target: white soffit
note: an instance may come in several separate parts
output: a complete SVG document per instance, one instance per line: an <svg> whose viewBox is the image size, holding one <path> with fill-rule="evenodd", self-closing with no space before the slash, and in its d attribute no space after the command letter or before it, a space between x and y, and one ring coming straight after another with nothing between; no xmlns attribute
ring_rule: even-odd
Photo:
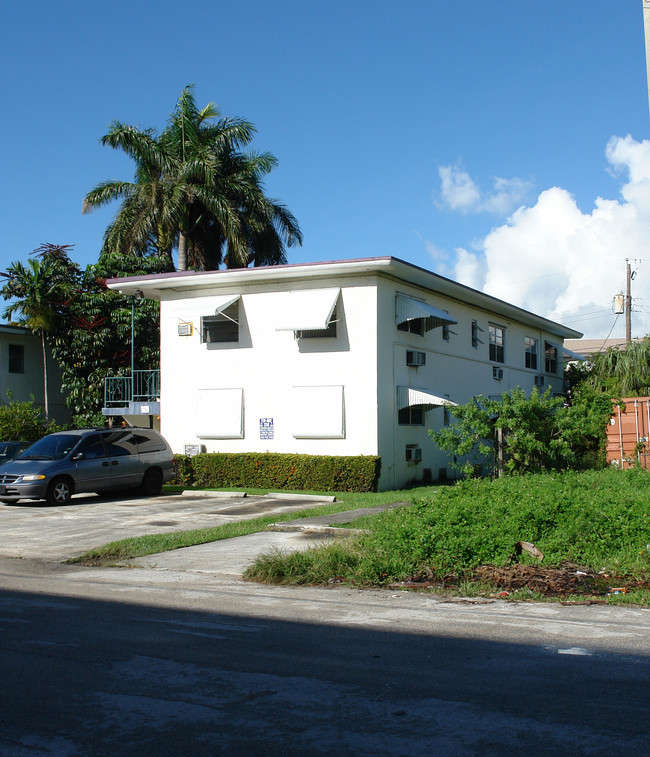
<svg viewBox="0 0 650 757"><path fill-rule="evenodd" d="M420 300L401 294L397 294L396 301L396 322L398 325L407 321L422 318L426 319L426 330L445 325L454 324L458 322L449 316L449 314Z"/></svg>
<svg viewBox="0 0 650 757"><path fill-rule="evenodd" d="M398 386L397 391L398 411L408 407L419 406L435 407L444 405L453 406L457 404L448 399L434 395L426 390L408 387Z"/></svg>
<svg viewBox="0 0 650 757"><path fill-rule="evenodd" d="M340 293L340 287L330 289L293 291L286 294L277 316L275 331L324 330L328 327Z"/></svg>

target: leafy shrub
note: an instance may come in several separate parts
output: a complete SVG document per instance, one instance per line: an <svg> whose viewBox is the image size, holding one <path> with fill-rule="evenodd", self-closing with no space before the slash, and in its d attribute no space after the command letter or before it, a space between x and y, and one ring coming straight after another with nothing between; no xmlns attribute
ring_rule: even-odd
<svg viewBox="0 0 650 757"><path fill-rule="evenodd" d="M194 479L192 465L192 458L186 455L175 454L173 460L173 465L175 474L172 483L179 485L192 485Z"/></svg>
<svg viewBox="0 0 650 757"><path fill-rule="evenodd" d="M195 485L205 487L243 487L327 491L376 491L380 468L380 458L373 456L320 456L266 453L202 453L192 458L191 462Z"/></svg>
<svg viewBox="0 0 650 757"><path fill-rule="evenodd" d="M580 469L602 465L606 425L611 413L611 399L585 386L576 388L571 406L566 405L563 398L554 396L550 388L540 395L535 387L528 396L520 386L502 394L498 400L480 395L451 410L457 421L449 427L428 432L436 444L454 458L452 465L472 476L479 460L487 470L494 473L500 466L504 473L523 473ZM499 433L503 440L499 449ZM500 451L502 455L501 465L498 459Z"/></svg>
<svg viewBox="0 0 650 757"><path fill-rule="evenodd" d="M0 440L6 441L15 440L36 441L45 435L61 429L55 423L46 421L40 407L34 405L33 399L24 402L14 401L9 394L10 400L8 404L0 406Z"/></svg>

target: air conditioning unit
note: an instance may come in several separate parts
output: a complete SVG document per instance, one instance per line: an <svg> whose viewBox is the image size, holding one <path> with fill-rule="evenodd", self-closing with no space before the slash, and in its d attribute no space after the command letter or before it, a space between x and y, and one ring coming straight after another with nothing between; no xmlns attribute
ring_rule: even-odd
<svg viewBox="0 0 650 757"><path fill-rule="evenodd" d="M503 378L503 372L504 374L503 368L497 367L493 367L493 378L496 380L502 380Z"/></svg>
<svg viewBox="0 0 650 757"><path fill-rule="evenodd" d="M407 350L406 355L406 366L424 366L426 363L426 353L421 351L417 351Z"/></svg>
<svg viewBox="0 0 650 757"><path fill-rule="evenodd" d="M422 459L422 451L421 447L414 445L406 445L406 462L420 462Z"/></svg>
<svg viewBox="0 0 650 757"><path fill-rule="evenodd" d="M543 386L544 384L544 376L542 375L536 375L534 379L534 382L535 386Z"/></svg>

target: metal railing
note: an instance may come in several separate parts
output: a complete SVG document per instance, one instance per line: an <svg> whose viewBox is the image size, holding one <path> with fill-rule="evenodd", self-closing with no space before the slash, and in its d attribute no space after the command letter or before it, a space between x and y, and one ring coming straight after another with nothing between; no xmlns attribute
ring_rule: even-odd
<svg viewBox="0 0 650 757"><path fill-rule="evenodd" d="M149 402L156 401L160 394L160 370L135 370L132 375L109 377L105 377L104 398L104 407L122 407L127 405L131 402Z"/></svg>

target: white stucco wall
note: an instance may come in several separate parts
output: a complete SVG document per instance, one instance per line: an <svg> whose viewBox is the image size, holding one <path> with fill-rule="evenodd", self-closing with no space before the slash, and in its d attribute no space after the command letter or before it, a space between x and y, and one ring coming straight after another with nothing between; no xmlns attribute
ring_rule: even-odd
<svg viewBox="0 0 650 757"><path fill-rule="evenodd" d="M183 452L186 444L202 444L208 451L249 452L260 451L342 455L377 454L376 337L376 289L367 281L345 282L337 306L337 336L333 338L295 340L293 331L275 331L280 315L287 303L290 289L260 290L256 288L220 289L218 294L177 298L161 302L162 381L161 408L161 430L176 452ZM344 421L343 438L294 438L293 387L343 387ZM242 389L244 411L242 438L199 438L197 431L205 434L205 423L197 415L197 392L211 389ZM226 294L240 294L240 341L236 343L200 344L200 318L214 313L215 305ZM320 282L310 287L307 281L292 285L292 290L338 288L338 282ZM178 336L178 325L182 322L193 324L193 336ZM266 419L267 430L260 432L260 419ZM268 438L268 419L272 419L272 438ZM232 402L237 403L237 393L229 393Z"/></svg>
<svg viewBox="0 0 650 757"><path fill-rule="evenodd" d="M543 376L542 390L551 385L555 392L562 393L562 337L580 336L577 332L394 258L374 258L229 271L173 274L117 280L108 284L128 293L140 290L161 302L161 429L176 452L183 452L186 445L201 445L209 452L268 452L342 455L379 455L382 460L380 489L398 488L411 481L422 481L426 473L434 482L444 475L455 477L447 456L431 442L427 430L443 426L444 410L440 407L427 410L424 425L399 425L397 387L412 387L460 404L478 394L497 396L519 385L528 392L535 386L535 377ZM279 331L287 304L308 291L340 288L336 338L295 339L293 331ZM419 335L396 329L396 294L418 299L449 314L458 323L450 325L450 339L444 341L441 326ZM239 343L201 344L201 317L213 315L217 306L240 295ZM489 324L505 330L505 355L503 363L489 361ZM550 376L544 371L544 345L547 340L558 348L557 374ZM525 368L525 336L538 339L538 369ZM425 352L426 366L406 366L406 350ZM296 408L310 391L308 387L324 387L319 400L307 401L297 420ZM407 462L406 445L420 446L422 462ZM192 324L192 336L179 336L179 324ZM478 323L479 344L472 346L472 320ZM308 438L313 424L328 432ZM493 377L494 366L503 371L500 381Z"/></svg>
<svg viewBox="0 0 650 757"><path fill-rule="evenodd" d="M381 488L397 488L410 481L421 481L425 470L429 470L433 481L437 481L441 473L451 479L458 475L450 465L449 456L435 446L428 433L429 428L438 430L443 426L444 412L442 408L432 408L426 412L424 426L399 425L396 387L401 386L424 389L439 397L446 397L460 405L476 395L497 396L519 385L528 393L535 387L535 376L544 375L543 391L550 384L557 393L563 392L561 341L558 337L504 317L429 291L384 279L380 281L378 296L379 345L378 349L379 403L378 423L379 431L379 453L382 459ZM422 336L397 330L395 319L395 297L398 292L421 300L447 313L458 322L450 326L450 339L444 341L441 327L434 328ZM505 362L499 363L489 361L489 324L501 326L505 332ZM558 347L558 369L554 377L544 372L544 346L545 340ZM525 369L525 336L536 338L538 342L538 370ZM406 350L418 350L426 353L426 366L407 367ZM419 445L422 449L422 462L407 463L406 445ZM473 348L471 322L477 320L480 343ZM503 368L503 378L495 381L492 367Z"/></svg>

